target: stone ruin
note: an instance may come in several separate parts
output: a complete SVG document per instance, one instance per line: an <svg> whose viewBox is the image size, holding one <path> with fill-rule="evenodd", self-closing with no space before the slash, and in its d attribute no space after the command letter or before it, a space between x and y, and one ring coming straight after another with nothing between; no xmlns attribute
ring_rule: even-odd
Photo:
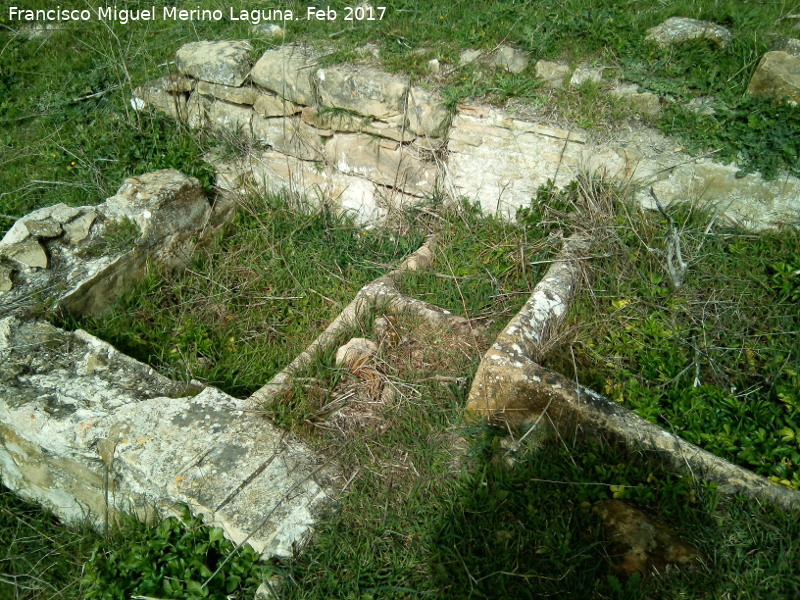
<svg viewBox="0 0 800 600"><path fill-rule="evenodd" d="M408 312L458 330L466 321L428 303L399 294L395 281L404 271L424 269L431 263L437 239L433 237L395 269L364 287L336 320L300 356L249 399L236 399L210 386L172 381L82 330L68 333L40 317L51 310L76 315L99 314L154 263L177 269L232 216L231 204L221 201L211 207L198 181L168 169L127 179L117 194L98 206L42 208L18 220L0 243L0 463L4 485L47 506L68 522L87 517L102 525L120 511L140 515L175 514L183 504L238 543L248 543L265 556L290 555L307 537L320 513L342 487L335 466L319 458L300 440L254 414L253 407L285 390L317 349L332 348L339 334L379 301L389 311ZM510 215L550 179L562 186L584 172L597 173L645 188L652 186L664 201L692 199L713 203L724 216L757 228L794 220L800 210L800 181L789 176L769 183L756 174L737 179L735 167L664 150L670 141L654 136L646 143L620 137L607 140L488 107L462 106L452 115L435 91L410 85L407 78L372 69L343 66L321 67L316 53L294 44L269 50L253 64L247 42L197 42L178 51L178 73L138 88L132 102L136 109L151 105L194 127L211 127L254 146L247 155L230 162L215 158L220 190L229 192L254 183L263 189L284 189L313 195L355 213L363 224L379 223L399 207L436 197L477 199L486 213ZM539 366L535 359L566 313L579 282L578 263L591 249L591 240L578 236L565 240L561 252L524 307L494 342L477 371L467 408L476 417L537 425L544 419L559 430L582 429L666 453L677 466L721 483L721 490L764 497L786 507L800 506L800 496L685 442L593 392Z"/></svg>

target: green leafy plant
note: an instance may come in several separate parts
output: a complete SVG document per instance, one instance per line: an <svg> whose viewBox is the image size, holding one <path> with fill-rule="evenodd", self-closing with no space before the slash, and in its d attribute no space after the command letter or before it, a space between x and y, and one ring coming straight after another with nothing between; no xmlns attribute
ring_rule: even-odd
<svg viewBox="0 0 800 600"><path fill-rule="evenodd" d="M87 600L126 600L132 595L166 597L178 600L223 599L233 594L252 594L255 589L270 572L269 568L259 563L259 557L248 545L235 549L232 543L224 539L222 529L203 526L202 518L192 516L186 509L181 518L168 518L153 526L145 526L132 521L125 524L115 543L106 541L98 542L86 566L81 582L83 597Z"/></svg>

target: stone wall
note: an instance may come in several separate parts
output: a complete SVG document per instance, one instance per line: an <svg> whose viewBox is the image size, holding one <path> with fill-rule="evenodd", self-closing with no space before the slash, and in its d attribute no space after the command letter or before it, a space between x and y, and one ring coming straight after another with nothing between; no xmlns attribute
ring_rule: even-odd
<svg viewBox="0 0 800 600"><path fill-rule="evenodd" d="M41 317L50 312L65 312L80 315L100 313L152 265L180 267L191 257L196 245L232 214L218 202L212 211L199 182L170 169L127 179L116 194L100 205L75 208L61 205L40 209L18 220L0 242L0 479L20 495L42 503L67 522L88 518L101 525L121 511L141 516L179 514L181 504L206 517L205 523L220 526L232 541L249 543L266 556L291 554L295 545L303 542L316 515L329 498L329 471L303 443L245 408L245 403L214 388L169 379L82 330L71 332L59 329Z"/></svg>
<svg viewBox="0 0 800 600"><path fill-rule="evenodd" d="M450 112L437 91L412 84L409 78L365 66L343 65L321 66L319 54L301 45L284 45L253 58L248 42L231 42L193 42L177 51L178 72L138 88L131 103L140 110L149 104L192 126L216 129L235 143L246 139L252 150L236 161L215 160L221 186L235 189L249 182L270 190L285 188L352 210L363 224L379 222L395 209L432 198L466 198L479 202L485 212L512 217L518 207L528 205L538 187L552 179L559 187L575 179L579 173L599 174L633 186L638 199L649 207L651 185L663 202L689 201L712 205L729 218L753 229L795 222L800 218L800 180L789 176L766 182L756 173L737 179L738 167L690 156L675 149L678 144L651 130L597 135L491 107L461 106Z"/></svg>

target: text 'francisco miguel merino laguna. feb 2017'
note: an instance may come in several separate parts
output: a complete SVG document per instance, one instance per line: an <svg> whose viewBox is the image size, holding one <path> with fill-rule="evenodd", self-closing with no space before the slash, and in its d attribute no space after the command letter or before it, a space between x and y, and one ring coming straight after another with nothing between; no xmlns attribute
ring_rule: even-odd
<svg viewBox="0 0 800 600"><path fill-rule="evenodd" d="M311 21L377 21L382 20L386 11L386 7L365 5L354 7L346 7L338 11L328 7L307 6L303 14L286 9L236 9L230 6L227 10L221 9L204 9L199 6L193 9L152 5L147 8L123 9L112 6L79 9L65 8L58 6L46 9L30 9L11 5L7 10L8 21L42 22L111 21L117 22L124 25L131 22L164 20L165 21L245 21L255 25L265 21L289 21L305 19Z"/></svg>

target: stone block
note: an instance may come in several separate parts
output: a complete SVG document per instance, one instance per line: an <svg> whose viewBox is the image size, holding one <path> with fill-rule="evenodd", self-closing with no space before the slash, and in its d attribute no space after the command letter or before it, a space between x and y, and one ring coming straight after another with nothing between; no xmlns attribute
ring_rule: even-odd
<svg viewBox="0 0 800 600"><path fill-rule="evenodd" d="M241 86L249 74L251 67L251 45L245 41L199 41L186 44L177 51L176 56L178 70L182 73L203 81L231 86Z"/></svg>
<svg viewBox="0 0 800 600"><path fill-rule="evenodd" d="M197 93L207 96L213 97L230 103L242 105L253 105L261 94L256 88L249 86L235 87L201 81L198 81L196 88Z"/></svg>
<svg viewBox="0 0 800 600"><path fill-rule="evenodd" d="M646 39L655 41L659 46L663 47L687 41L698 39L708 39L724 47L732 41L733 36L730 30L722 26L712 22L682 17L671 17L659 25L649 29Z"/></svg>
<svg viewBox="0 0 800 600"><path fill-rule="evenodd" d="M264 119L258 116L253 116L252 127L254 139L271 146L275 151L304 160L314 161L323 159L323 147L322 138L319 131L305 123L298 117L292 117Z"/></svg>
<svg viewBox="0 0 800 600"><path fill-rule="evenodd" d="M781 51L773 51L765 53L752 77L748 87L748 93L778 99L788 98L791 102L800 103L800 56Z"/></svg>
<svg viewBox="0 0 800 600"><path fill-rule="evenodd" d="M281 98L277 96L265 94L260 94L254 105L254 110L257 115L263 118L280 117L293 115L302 111L303 107Z"/></svg>
<svg viewBox="0 0 800 600"><path fill-rule="evenodd" d="M280 97L301 105L309 105L314 103L315 96L312 84L312 76L318 65L316 53L300 45L288 45L267 51L256 63L251 72L251 79L256 84L279 95Z"/></svg>
<svg viewBox="0 0 800 600"><path fill-rule="evenodd" d="M345 65L316 70L315 78L322 104L331 107L349 110L361 115L383 120L403 114L405 110L409 86L407 78L371 68L355 68Z"/></svg>
<svg viewBox="0 0 800 600"><path fill-rule="evenodd" d="M420 136L437 138L445 135L447 131L452 115L439 94L418 87L414 87L409 90L408 99L408 123L409 129Z"/></svg>
<svg viewBox="0 0 800 600"><path fill-rule="evenodd" d="M254 113L251 107L247 106L232 104L219 100L211 103L208 108L208 122L209 126L234 135L242 134L246 136L251 136L251 122L254 116Z"/></svg>

